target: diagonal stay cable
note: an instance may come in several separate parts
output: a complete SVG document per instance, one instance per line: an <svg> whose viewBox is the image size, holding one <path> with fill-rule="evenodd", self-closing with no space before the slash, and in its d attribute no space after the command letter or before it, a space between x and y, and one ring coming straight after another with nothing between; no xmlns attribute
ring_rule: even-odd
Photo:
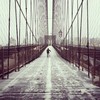
<svg viewBox="0 0 100 100"><path fill-rule="evenodd" d="M35 39L35 40L38 44L38 41L33 32L27 20L21 7L18 1L19 0L16 0L16 2L18 5L22 14L24 18L27 22L27 25L32 33L32 35Z"/></svg>
<svg viewBox="0 0 100 100"><path fill-rule="evenodd" d="M65 40L69 32L72 27L75 20L76 19L81 7L83 4L84 0L82 0L82 1L80 5L74 18L72 21L71 25L68 30L63 40Z"/></svg>

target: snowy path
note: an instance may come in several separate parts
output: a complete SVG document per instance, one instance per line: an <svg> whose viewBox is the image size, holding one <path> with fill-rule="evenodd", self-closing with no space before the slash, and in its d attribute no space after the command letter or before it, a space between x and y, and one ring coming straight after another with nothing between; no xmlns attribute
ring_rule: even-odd
<svg viewBox="0 0 100 100"><path fill-rule="evenodd" d="M46 51L37 59L29 64L25 67L21 68L20 72L14 72L10 74L10 79L0 80L0 100L100 100L100 88L97 87L92 85L91 80L87 78L87 74L85 74L85 72L78 71L78 69L74 66L73 66L61 58L52 47L49 47L51 51L50 57L47 58L46 55Z"/></svg>
<svg viewBox="0 0 100 100"><path fill-rule="evenodd" d="M47 94L46 95L45 100L50 100L51 96L52 83L51 82L51 59L49 57L48 68L47 79L46 86L46 90Z"/></svg>

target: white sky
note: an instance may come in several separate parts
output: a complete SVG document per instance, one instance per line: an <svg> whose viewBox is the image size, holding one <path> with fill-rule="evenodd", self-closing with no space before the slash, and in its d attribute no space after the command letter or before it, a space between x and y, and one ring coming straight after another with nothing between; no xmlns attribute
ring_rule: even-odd
<svg viewBox="0 0 100 100"><path fill-rule="evenodd" d="M89 2L89 32L90 38L100 38L100 0L88 0ZM57 37L58 35L58 42L61 38L60 36L59 38L59 32L61 29L63 34L62 39L66 33L66 30L65 31L64 27L66 28L66 24L65 17L67 16L63 15L66 13L61 13L65 11L63 11L63 7L65 7L65 4L61 4L61 1L65 3L65 1L68 1L66 0L54 0L56 1L56 5L55 3L56 7L55 10L57 11L56 13L55 17L56 15L55 20L56 18L55 24L56 22L55 27L54 34L58 34ZM83 17L82 22L83 20L82 27L82 37L86 37L87 33L87 3L86 5L87 0L84 0L83 7ZM73 31L74 37L77 37L77 17L76 20L74 22L73 27ZM69 25L70 27L72 22L71 19L71 0L69 0ZM72 0L74 1L74 5L73 18L76 14L77 10L77 0ZM80 20L81 13L81 9L79 12L79 18ZM79 0L79 6L80 4L82 0ZM59 9L59 10L58 12L57 10ZM59 17L62 16L61 18ZM61 8L61 11L60 9ZM80 22L79 23L80 25Z"/></svg>
<svg viewBox="0 0 100 100"><path fill-rule="evenodd" d="M89 20L90 28L89 26L90 32L90 36L93 37L99 37L100 39L100 0L89 0ZM9 0L0 0L0 44L7 44L8 34L8 10L9 12L8 8ZM10 0L12 1L12 5L10 6L12 6L11 11L12 9L11 14L12 19L11 22L11 37L14 37L16 39L15 29L14 25L15 27L15 13L13 12L15 12L14 8L15 10L14 5L14 0ZM52 0L48 0L48 24L49 34L53 33L52 32ZM86 4L84 3L84 8L83 15L84 13L83 20L84 20L83 23L83 33L85 33L86 27L86 22L85 24L86 18L85 19L86 15L86 6L85 6ZM21 36L22 40L24 39L25 35L24 36L25 32L25 22L23 18L22 19L22 25ZM23 5L22 9L23 8L25 14L25 5L23 2L22 6ZM74 0L74 7L76 7L76 2L77 0ZM74 30L77 30L76 29L75 24L74 26ZM74 13L76 13L76 9L73 10L75 10ZM56 0L54 1L58 1L60 0ZM84 0L85 2L88 0ZM23 0L22 0L22 2L25 1ZM31 1L29 0L28 0L28 2ZM63 25L65 25L64 22ZM39 0L41 1L43 0ZM29 7L29 3L28 4ZM28 17L30 17L29 15ZM73 31L75 32L77 31ZM80 1L82 0L79 0ZM29 21L30 23L30 20ZM75 23L76 25L76 22ZM60 31L60 28L59 29Z"/></svg>
<svg viewBox="0 0 100 100"><path fill-rule="evenodd" d="M52 32L52 0L48 0L48 27L49 29L48 30L50 35Z"/></svg>

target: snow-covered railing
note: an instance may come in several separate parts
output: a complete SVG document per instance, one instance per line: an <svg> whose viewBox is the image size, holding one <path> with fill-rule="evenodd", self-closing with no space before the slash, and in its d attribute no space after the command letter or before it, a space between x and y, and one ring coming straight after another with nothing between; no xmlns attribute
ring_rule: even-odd
<svg viewBox="0 0 100 100"><path fill-rule="evenodd" d="M100 47L89 47L89 52L88 49L86 46L77 47L79 46L70 46L72 45L67 46L57 45L53 45L56 50L61 56L63 58L71 63L72 63L77 66L79 70L84 69L88 71L88 75L90 72L92 76L93 74L93 77L96 75L100 77Z"/></svg>
<svg viewBox="0 0 100 100"><path fill-rule="evenodd" d="M23 45L19 46L10 46L10 48L8 51L8 47L6 46L5 46L1 48L0 49L0 77L1 75L3 79L4 75L9 74L9 72L13 71L13 70L17 71L17 70L19 71L21 67L32 61L40 56L41 54L47 46L45 45L28 45L26 46ZM9 51L9 53L7 52Z"/></svg>

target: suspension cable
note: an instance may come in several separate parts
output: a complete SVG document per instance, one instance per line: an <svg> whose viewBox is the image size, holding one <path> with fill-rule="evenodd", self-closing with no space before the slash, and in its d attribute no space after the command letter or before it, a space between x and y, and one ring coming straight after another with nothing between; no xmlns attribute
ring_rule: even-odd
<svg viewBox="0 0 100 100"><path fill-rule="evenodd" d="M18 66L18 72L19 70L19 49L18 51L19 47L19 38L18 33L18 29L17 16L17 12L16 1L15 2L15 14L16 26L16 31L17 43L17 54Z"/></svg>
<svg viewBox="0 0 100 100"><path fill-rule="evenodd" d="M47 20L46 19L47 22L47 35L49 33L48 30L48 0L45 0L46 6L46 12L47 18L46 16Z"/></svg>
<svg viewBox="0 0 100 100"><path fill-rule="evenodd" d="M54 7L55 3L55 0L53 0L52 5L53 5L52 10L53 14L52 15L52 35L54 35L54 21L55 23L54 17L55 5Z"/></svg>
<svg viewBox="0 0 100 100"><path fill-rule="evenodd" d="M32 32L34 30L34 20L33 20L33 12L34 12L34 0L32 4L33 4L33 7L32 7L33 11L32 11ZM32 44L34 45L34 39L33 36L32 36ZM32 55L34 53L32 49ZM32 35L32 34L31 34Z"/></svg>
<svg viewBox="0 0 100 100"><path fill-rule="evenodd" d="M67 6L66 10L67 8L66 13L67 17L66 15L67 18L66 19L66 34L69 26L69 0L67 0ZM68 34L66 37L66 42L67 54L67 59L68 57Z"/></svg>
<svg viewBox="0 0 100 100"><path fill-rule="evenodd" d="M79 46L78 44L79 48L79 52L78 50L79 54L79 60L78 58L79 62L79 66L78 67L80 71L80 62L81 58L80 60L81 56L81 44L82 32L82 24L83 12L83 4L81 8L81 14L80 23L80 27L79 38L80 36L79 41Z"/></svg>
<svg viewBox="0 0 100 100"><path fill-rule="evenodd" d="M78 43L78 47L79 45L79 12L77 15L77 31L78 41L77 39ZM78 1L80 0L77 0L77 11L78 9Z"/></svg>
<svg viewBox="0 0 100 100"><path fill-rule="evenodd" d="M87 1L87 47L88 59L88 77L90 77L90 63L89 60L90 62L89 55L89 10L88 5L89 7L88 2L88 0Z"/></svg>
<svg viewBox="0 0 100 100"><path fill-rule="evenodd" d="M25 16L23 11L18 1L19 0L16 0L17 3L23 16L26 21L27 25L31 32L33 37L34 37L36 42L38 42L38 41L33 32L26 18L26 16Z"/></svg>
<svg viewBox="0 0 100 100"><path fill-rule="evenodd" d="M76 19L81 7L83 4L84 0L82 0L82 1L78 9L76 14L73 19L69 28L64 38L64 40L69 33L69 31L70 31L75 20Z"/></svg>
<svg viewBox="0 0 100 100"><path fill-rule="evenodd" d="M35 36L36 38L37 27L36 29L37 24L36 26L37 22L37 19L36 21L37 16L37 12L36 14L37 10L36 12L37 8L37 4L36 0L35 1Z"/></svg>
<svg viewBox="0 0 100 100"><path fill-rule="evenodd" d="M19 35L18 48L18 72L20 68L20 64L19 66L20 62L20 42L21 30L21 10L19 8ZM20 8L21 6L21 0L20 1Z"/></svg>
<svg viewBox="0 0 100 100"><path fill-rule="evenodd" d="M32 0L30 0L30 26L32 30ZM30 45L31 43L31 30L30 32Z"/></svg>
<svg viewBox="0 0 100 100"><path fill-rule="evenodd" d="M9 70L10 62L9 64L10 60L10 56L9 58L10 54L10 37L11 33L10 30L11 26L10 28L11 24L11 21L10 23L11 17L11 0L9 0L9 15L8 28L8 66L7 70L8 74L7 73L7 78L9 78Z"/></svg>
<svg viewBox="0 0 100 100"><path fill-rule="evenodd" d="M20 45L20 37L21 33L20 35L21 31L21 8L19 11L19 47ZM20 1L20 8L21 6L21 0Z"/></svg>
<svg viewBox="0 0 100 100"><path fill-rule="evenodd" d="M80 59L79 55L80 51L79 53L80 49L79 48L80 48L79 37L80 37L79 30L79 12L77 15L77 33L78 39L77 37L78 44L78 53L77 51L78 55L77 54L78 58L77 56L78 61L77 59L78 63L78 69L80 65L80 60L78 59ZM77 0L77 11L78 9L78 4L79 6L78 1L80 0Z"/></svg>
<svg viewBox="0 0 100 100"><path fill-rule="evenodd" d="M28 54L27 49L28 38L28 34L27 23L27 0L25 0L25 6L26 18L26 26L25 39L25 66L27 62L27 52Z"/></svg>
<svg viewBox="0 0 100 100"><path fill-rule="evenodd" d="M72 23L71 30L71 62L73 62L73 56L74 58L73 53L73 25ZM74 2L75 1L71 0L71 21L73 21L73 10Z"/></svg>
<svg viewBox="0 0 100 100"><path fill-rule="evenodd" d="M67 27L67 31L68 31L69 23L69 0L67 0L67 7L68 5L67 10L68 8L67 13L67 20L68 18L67 23L68 23ZM69 44L69 34L68 37L68 43L66 44Z"/></svg>
<svg viewBox="0 0 100 100"><path fill-rule="evenodd" d="M33 23L32 16L33 18L32 9L32 0L30 0L30 25L33 32ZM30 30L30 42L31 50L30 48L31 52L31 61L32 59L32 43L31 45L32 41L32 35Z"/></svg>

